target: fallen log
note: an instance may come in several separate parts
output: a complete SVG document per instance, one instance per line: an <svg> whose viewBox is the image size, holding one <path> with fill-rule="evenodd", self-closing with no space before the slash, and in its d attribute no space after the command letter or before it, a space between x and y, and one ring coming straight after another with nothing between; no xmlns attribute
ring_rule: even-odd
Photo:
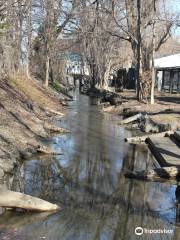
<svg viewBox="0 0 180 240"><path fill-rule="evenodd" d="M63 128L55 126L49 123L45 122L44 124L44 128L52 132L59 133L70 133L70 130Z"/></svg>
<svg viewBox="0 0 180 240"><path fill-rule="evenodd" d="M144 117L145 116L141 113L139 113L131 117L125 119L121 121L121 124L128 124L132 122L136 121Z"/></svg>
<svg viewBox="0 0 180 240"><path fill-rule="evenodd" d="M47 112L51 113L55 115L64 116L65 114L55 110L48 108L43 109Z"/></svg>
<svg viewBox="0 0 180 240"><path fill-rule="evenodd" d="M173 132L175 131L167 131L165 132L158 133L152 134L151 134L140 136L133 137L129 138L125 138L125 141L131 143L138 143L145 142L147 138L152 137L163 137L168 136L175 133Z"/></svg>
<svg viewBox="0 0 180 240"><path fill-rule="evenodd" d="M62 152L58 152L54 150L50 147L41 145L39 145L36 147L36 151L40 153L54 155L62 155Z"/></svg>
<svg viewBox="0 0 180 240"><path fill-rule="evenodd" d="M12 191L6 190L0 188L0 207L13 209L14 208L18 208L27 210L32 211L42 212L49 211L55 211L61 208L58 205L50 203L44 200L21 193Z"/></svg>
<svg viewBox="0 0 180 240"><path fill-rule="evenodd" d="M175 179L180 178L180 166L178 167L172 166L174 167L167 167L159 168L148 170L143 171L129 172L125 173L125 177L129 178L142 179Z"/></svg>

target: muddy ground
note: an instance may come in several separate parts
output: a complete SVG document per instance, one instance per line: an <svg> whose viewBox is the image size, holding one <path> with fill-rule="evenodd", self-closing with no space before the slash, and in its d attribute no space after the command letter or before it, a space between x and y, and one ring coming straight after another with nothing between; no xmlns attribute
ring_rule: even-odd
<svg viewBox="0 0 180 240"><path fill-rule="evenodd" d="M180 94L176 94L160 93L156 92L155 97L155 103L156 104L152 105L145 103L139 103L136 99L136 95L135 91L127 90L126 91L119 93L123 99L128 101L124 101L121 105L115 106L113 106L103 107L103 111L108 112L113 114L124 115L125 112L130 112L134 114L141 112L147 113L151 118L154 121L158 123L168 124L170 125L172 130L176 130L176 129L180 128Z"/></svg>

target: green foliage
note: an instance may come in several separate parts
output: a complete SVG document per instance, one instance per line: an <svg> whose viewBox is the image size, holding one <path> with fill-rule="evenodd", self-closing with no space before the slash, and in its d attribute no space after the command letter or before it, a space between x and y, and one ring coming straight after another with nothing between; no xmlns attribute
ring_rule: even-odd
<svg viewBox="0 0 180 240"><path fill-rule="evenodd" d="M5 30L9 29L10 25L9 27L9 24L5 23L0 23L0 30Z"/></svg>
<svg viewBox="0 0 180 240"><path fill-rule="evenodd" d="M51 85L52 89L59 93L65 93L66 91L66 90L61 84L56 81L54 81Z"/></svg>

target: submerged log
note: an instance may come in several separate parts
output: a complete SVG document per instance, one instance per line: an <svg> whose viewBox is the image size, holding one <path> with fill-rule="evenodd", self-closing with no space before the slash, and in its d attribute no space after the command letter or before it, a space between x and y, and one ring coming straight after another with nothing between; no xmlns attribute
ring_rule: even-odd
<svg viewBox="0 0 180 240"><path fill-rule="evenodd" d="M125 177L139 179L161 179L159 178L166 179L173 179L180 178L180 166L177 167L173 166L174 167L166 167L153 169L151 170L143 171L129 172L125 173Z"/></svg>
<svg viewBox="0 0 180 240"><path fill-rule="evenodd" d="M121 121L121 124L128 124L138 120L142 118L143 117L145 116L141 113L139 113L131 117L125 119Z"/></svg>
<svg viewBox="0 0 180 240"><path fill-rule="evenodd" d="M158 133L152 134L151 134L140 136L133 137L129 138L125 138L125 141L131 143L138 143L145 142L147 138L152 137L163 137L168 136L175 133L173 132L175 131L167 131L165 132Z"/></svg>
<svg viewBox="0 0 180 240"><path fill-rule="evenodd" d="M43 212L46 211L55 211L61 208L58 205L50 203L44 200L21 193L12 191L6 190L0 188L0 207L13 209L14 208L18 208L33 211Z"/></svg>

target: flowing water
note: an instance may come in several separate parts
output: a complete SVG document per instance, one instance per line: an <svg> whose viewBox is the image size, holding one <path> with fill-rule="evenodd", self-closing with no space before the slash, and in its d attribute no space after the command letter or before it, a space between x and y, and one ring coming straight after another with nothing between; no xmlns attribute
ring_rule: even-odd
<svg viewBox="0 0 180 240"><path fill-rule="evenodd" d="M118 125L119 119L109 114L104 114L93 103L91 99L84 95L80 95L76 92L76 100L70 104L66 117L59 122L59 126L64 126L68 128L72 131L70 134L53 136L48 142L55 148L62 151L63 155L55 156L38 156L23 163L21 167L19 176L14 188L18 187L26 193L57 203L61 206L61 210L56 213L47 213L7 212L0 216L0 239L27 240L45 239L50 240L117 240L152 239L167 239L180 240L180 234L178 224L178 218L175 193L177 187L169 183L151 182L140 181L124 178L124 171L129 170L142 170L153 167L153 160L151 155L145 145L130 145L124 142L124 137L131 136L131 132ZM136 227L142 227L144 232L141 236L135 234ZM165 230L169 233L147 233L148 230Z"/></svg>

